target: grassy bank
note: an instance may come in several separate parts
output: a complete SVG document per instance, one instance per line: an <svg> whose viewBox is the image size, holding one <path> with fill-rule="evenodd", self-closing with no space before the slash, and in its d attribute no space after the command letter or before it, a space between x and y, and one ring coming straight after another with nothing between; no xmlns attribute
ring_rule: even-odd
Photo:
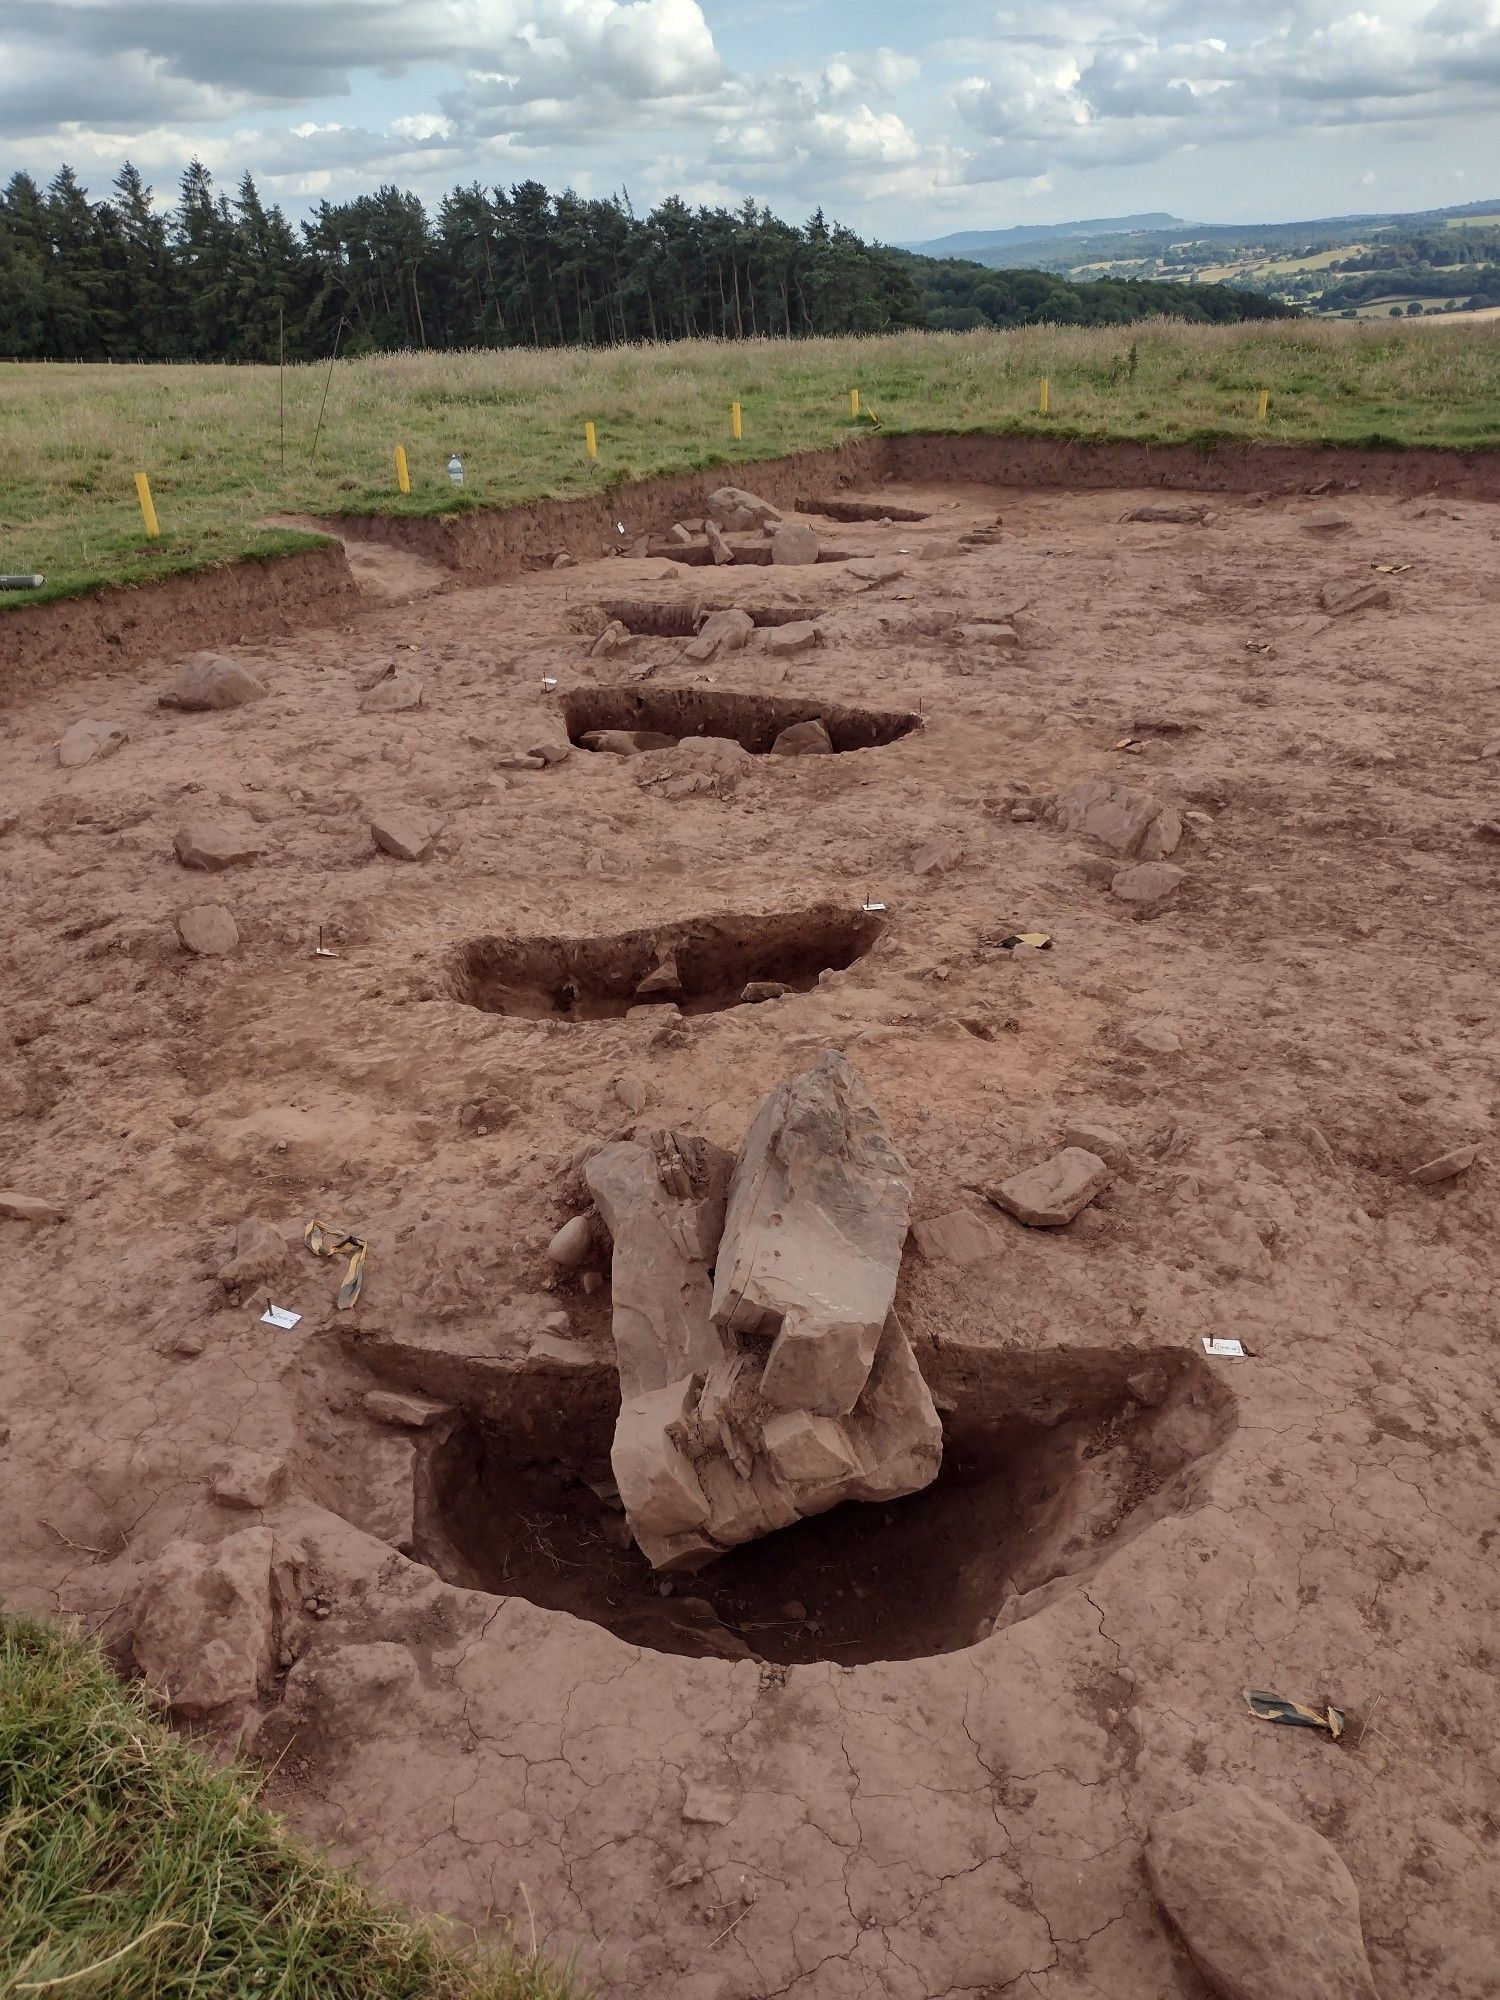
<svg viewBox="0 0 1500 2000"><path fill-rule="evenodd" d="M299 1845L256 1803L241 1774L216 1770L156 1722L87 1643L29 1620L0 1619L0 1997L65 1995L81 2000L186 2000L261 1995L274 2000L568 2000L569 1982L530 1958L481 1963L433 1931L372 1901L352 1877Z"/></svg>
<svg viewBox="0 0 1500 2000"><path fill-rule="evenodd" d="M1278 442L1500 447L1500 327L1475 323L1434 336L1422 322L1378 325L1287 323L1208 328L1157 321L1119 329L1051 329L796 342L686 343L669 347L388 357L286 371L284 466L277 371L261 368L0 364L0 571L45 572L50 596L297 545L295 537L257 525L273 514L379 510L432 513L455 505L513 504L661 471L726 466L837 442L851 432L847 390L856 384L887 430L977 430L1164 442L1262 435ZM144 541L132 480L137 469L150 473L163 532L159 543ZM413 493L397 495L390 452L399 441L410 454ZM467 486L456 497L443 470L452 449L465 459ZM597 422L601 459L591 467L581 441L585 419ZM730 439L729 403L743 403L745 440ZM1051 416L1037 415L1037 383L1051 380ZM1255 422L1258 389L1272 395L1269 425ZM326 383L327 405L316 456L312 446ZM0 593L0 610L39 598Z"/></svg>

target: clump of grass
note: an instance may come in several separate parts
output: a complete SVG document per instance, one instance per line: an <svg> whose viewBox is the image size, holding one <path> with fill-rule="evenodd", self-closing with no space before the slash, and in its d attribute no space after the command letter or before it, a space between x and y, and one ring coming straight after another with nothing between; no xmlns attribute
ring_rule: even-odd
<svg viewBox="0 0 1500 2000"><path fill-rule="evenodd" d="M260 1805L242 1768L216 1769L154 1719L142 1699L118 1681L95 1646L68 1632L25 1619L0 1619L0 1997L11 2000L351 2000L567 2000L577 1992L568 1975L512 1948L482 1958L436 1930L375 1901L351 1874L300 1844Z"/></svg>
<svg viewBox="0 0 1500 2000"><path fill-rule="evenodd" d="M788 341L692 341L669 346L384 355L335 364L317 453L311 447L329 371L323 364L287 370L284 463L277 370L265 367L0 364L1 570L46 573L47 597L292 547L263 524L268 516L377 512L421 514L574 495L653 473L752 467L754 460L833 445L852 435L847 390L856 385L887 431L976 432L1167 443L1226 439L1467 449L1500 447L1500 323L1467 323L1463 324L1264 322L1214 328L1158 319L1119 328L1049 328ZM132 486L137 469L152 476L163 539L145 542ZM395 443L407 449L414 491L398 495L391 461ZM454 448L466 462L463 492L451 488L444 467ZM583 423L597 422L600 462L584 456ZM744 442L730 438L729 406L743 404ZM1039 377L1050 378L1051 416L1037 413ZM0 612L38 601L38 594L0 595ZM1256 422L1258 390L1271 390L1270 423Z"/></svg>

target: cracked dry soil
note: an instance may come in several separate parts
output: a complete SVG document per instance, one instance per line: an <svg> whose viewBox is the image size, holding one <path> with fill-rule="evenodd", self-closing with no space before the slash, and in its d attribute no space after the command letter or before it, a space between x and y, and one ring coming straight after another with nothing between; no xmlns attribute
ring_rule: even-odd
<svg viewBox="0 0 1500 2000"><path fill-rule="evenodd" d="M278 1667L241 1726L281 1808L407 1901L484 1926L514 1916L616 1993L686 2000L1202 1997L1140 1871L1147 1827L1216 1778L1241 1782L1329 1837L1353 1870L1381 1995L1477 2000L1496 1991L1496 1484L1495 843L1497 533L1495 505L1337 492L1341 531L1306 525L1331 503L1296 492L1215 498L1205 525L1121 522L1152 494L890 486L843 495L838 550L900 557L902 574L868 588L846 566L689 568L613 556L495 586L365 603L345 625L246 650L270 693L236 712L180 716L154 706L171 668L57 677L4 712L0 767L6 1003L0 1046L1 1180L64 1204L64 1227L0 1221L5 1601L86 1618L122 1649L135 1574L173 1536L214 1542L246 1521L211 1492L231 1448L285 1461L288 1483L262 1510L284 1571ZM912 1167L915 1220L896 1304L946 1416L948 1466L929 1494L808 1522L663 1595L614 1542L586 1476L613 1417L607 1293L551 1274L543 1248L577 1201L582 1150L639 1121L737 1144L758 1095L831 1044L845 1048ZM475 940L592 941L604 972L643 929L746 941L745 920L885 903L878 932L772 1002L671 1017L563 1008L533 962L519 1013L466 1004ZM546 769L502 769L506 754L568 743L570 698L662 686L922 716L922 728L832 757L748 757L722 785L660 785L639 760L574 752ZM1110 892L1101 849L1047 817L1050 794L1116 774L1182 811L1181 887L1144 918ZM1120 1133L1129 1165L1066 1231L1026 1231L974 1192L1044 1156L1080 1118ZM686 663L680 606L744 604L820 623L816 648ZM259 852L211 879L178 866L173 834L194 813L232 819ZM299 1245L313 1215L369 1240L364 1296L337 1313L337 1274ZM215 1280L247 1215L286 1232L285 1264L236 1297ZM1345 1708L1344 1742L1252 1721L1245 1685ZM175 916L210 900L232 910L240 942L225 958L184 953ZM402 807L437 835L421 863L374 851L370 814ZM49 746L81 717L123 727L122 749L60 770ZM449 1412L419 1432L373 1420L373 1388L422 1391ZM663 610L628 649L591 659L591 635L619 600ZM360 690L388 666L421 681L420 707L361 714ZM1329 616L1321 591L1367 580L1382 562L1388 602ZM1479 1163L1432 1187L1411 1169L1471 1141ZM266 1291L303 1318L290 1332L260 1322ZM1015 648L951 636L1008 618ZM1205 1334L1242 1339L1247 1359L1206 1358Z"/></svg>

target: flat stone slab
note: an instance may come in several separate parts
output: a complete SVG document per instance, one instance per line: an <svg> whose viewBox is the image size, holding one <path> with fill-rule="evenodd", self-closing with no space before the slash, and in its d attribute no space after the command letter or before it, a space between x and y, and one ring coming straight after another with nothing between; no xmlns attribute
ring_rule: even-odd
<svg viewBox="0 0 1500 2000"><path fill-rule="evenodd" d="M984 1191L988 1200L1030 1227L1051 1228L1065 1226L1109 1184L1114 1174L1102 1158L1082 1148L1069 1146L1051 1158Z"/></svg>

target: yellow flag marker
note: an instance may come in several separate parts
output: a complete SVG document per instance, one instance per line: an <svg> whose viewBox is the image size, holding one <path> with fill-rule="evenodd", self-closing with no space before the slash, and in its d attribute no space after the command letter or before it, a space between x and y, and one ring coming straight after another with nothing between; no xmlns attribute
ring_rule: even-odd
<svg viewBox="0 0 1500 2000"><path fill-rule="evenodd" d="M591 420L586 422L584 429L585 437L586 451L591 460L597 460L598 453L595 423Z"/></svg>
<svg viewBox="0 0 1500 2000"><path fill-rule="evenodd" d="M741 404L735 400L731 405L731 426L733 439L739 442L743 437Z"/></svg>
<svg viewBox="0 0 1500 2000"><path fill-rule="evenodd" d="M1039 396L1039 414L1045 416L1049 413L1050 401L1050 387L1049 378L1045 376L1040 379Z"/></svg>
<svg viewBox="0 0 1500 2000"><path fill-rule="evenodd" d="M1270 396L1269 389L1262 388L1259 393L1257 417L1259 422L1267 422Z"/></svg>
<svg viewBox="0 0 1500 2000"><path fill-rule="evenodd" d="M142 513L147 537L152 539L159 538L160 531L148 477L144 472L138 472L135 476L135 484Z"/></svg>
<svg viewBox="0 0 1500 2000"><path fill-rule="evenodd" d="M396 475L399 491L403 494L410 494L410 478L407 457L404 447L397 443L393 452Z"/></svg>
<svg viewBox="0 0 1500 2000"><path fill-rule="evenodd" d="M858 388L851 388L849 392L851 419L858 420L860 413L860 392Z"/></svg>

